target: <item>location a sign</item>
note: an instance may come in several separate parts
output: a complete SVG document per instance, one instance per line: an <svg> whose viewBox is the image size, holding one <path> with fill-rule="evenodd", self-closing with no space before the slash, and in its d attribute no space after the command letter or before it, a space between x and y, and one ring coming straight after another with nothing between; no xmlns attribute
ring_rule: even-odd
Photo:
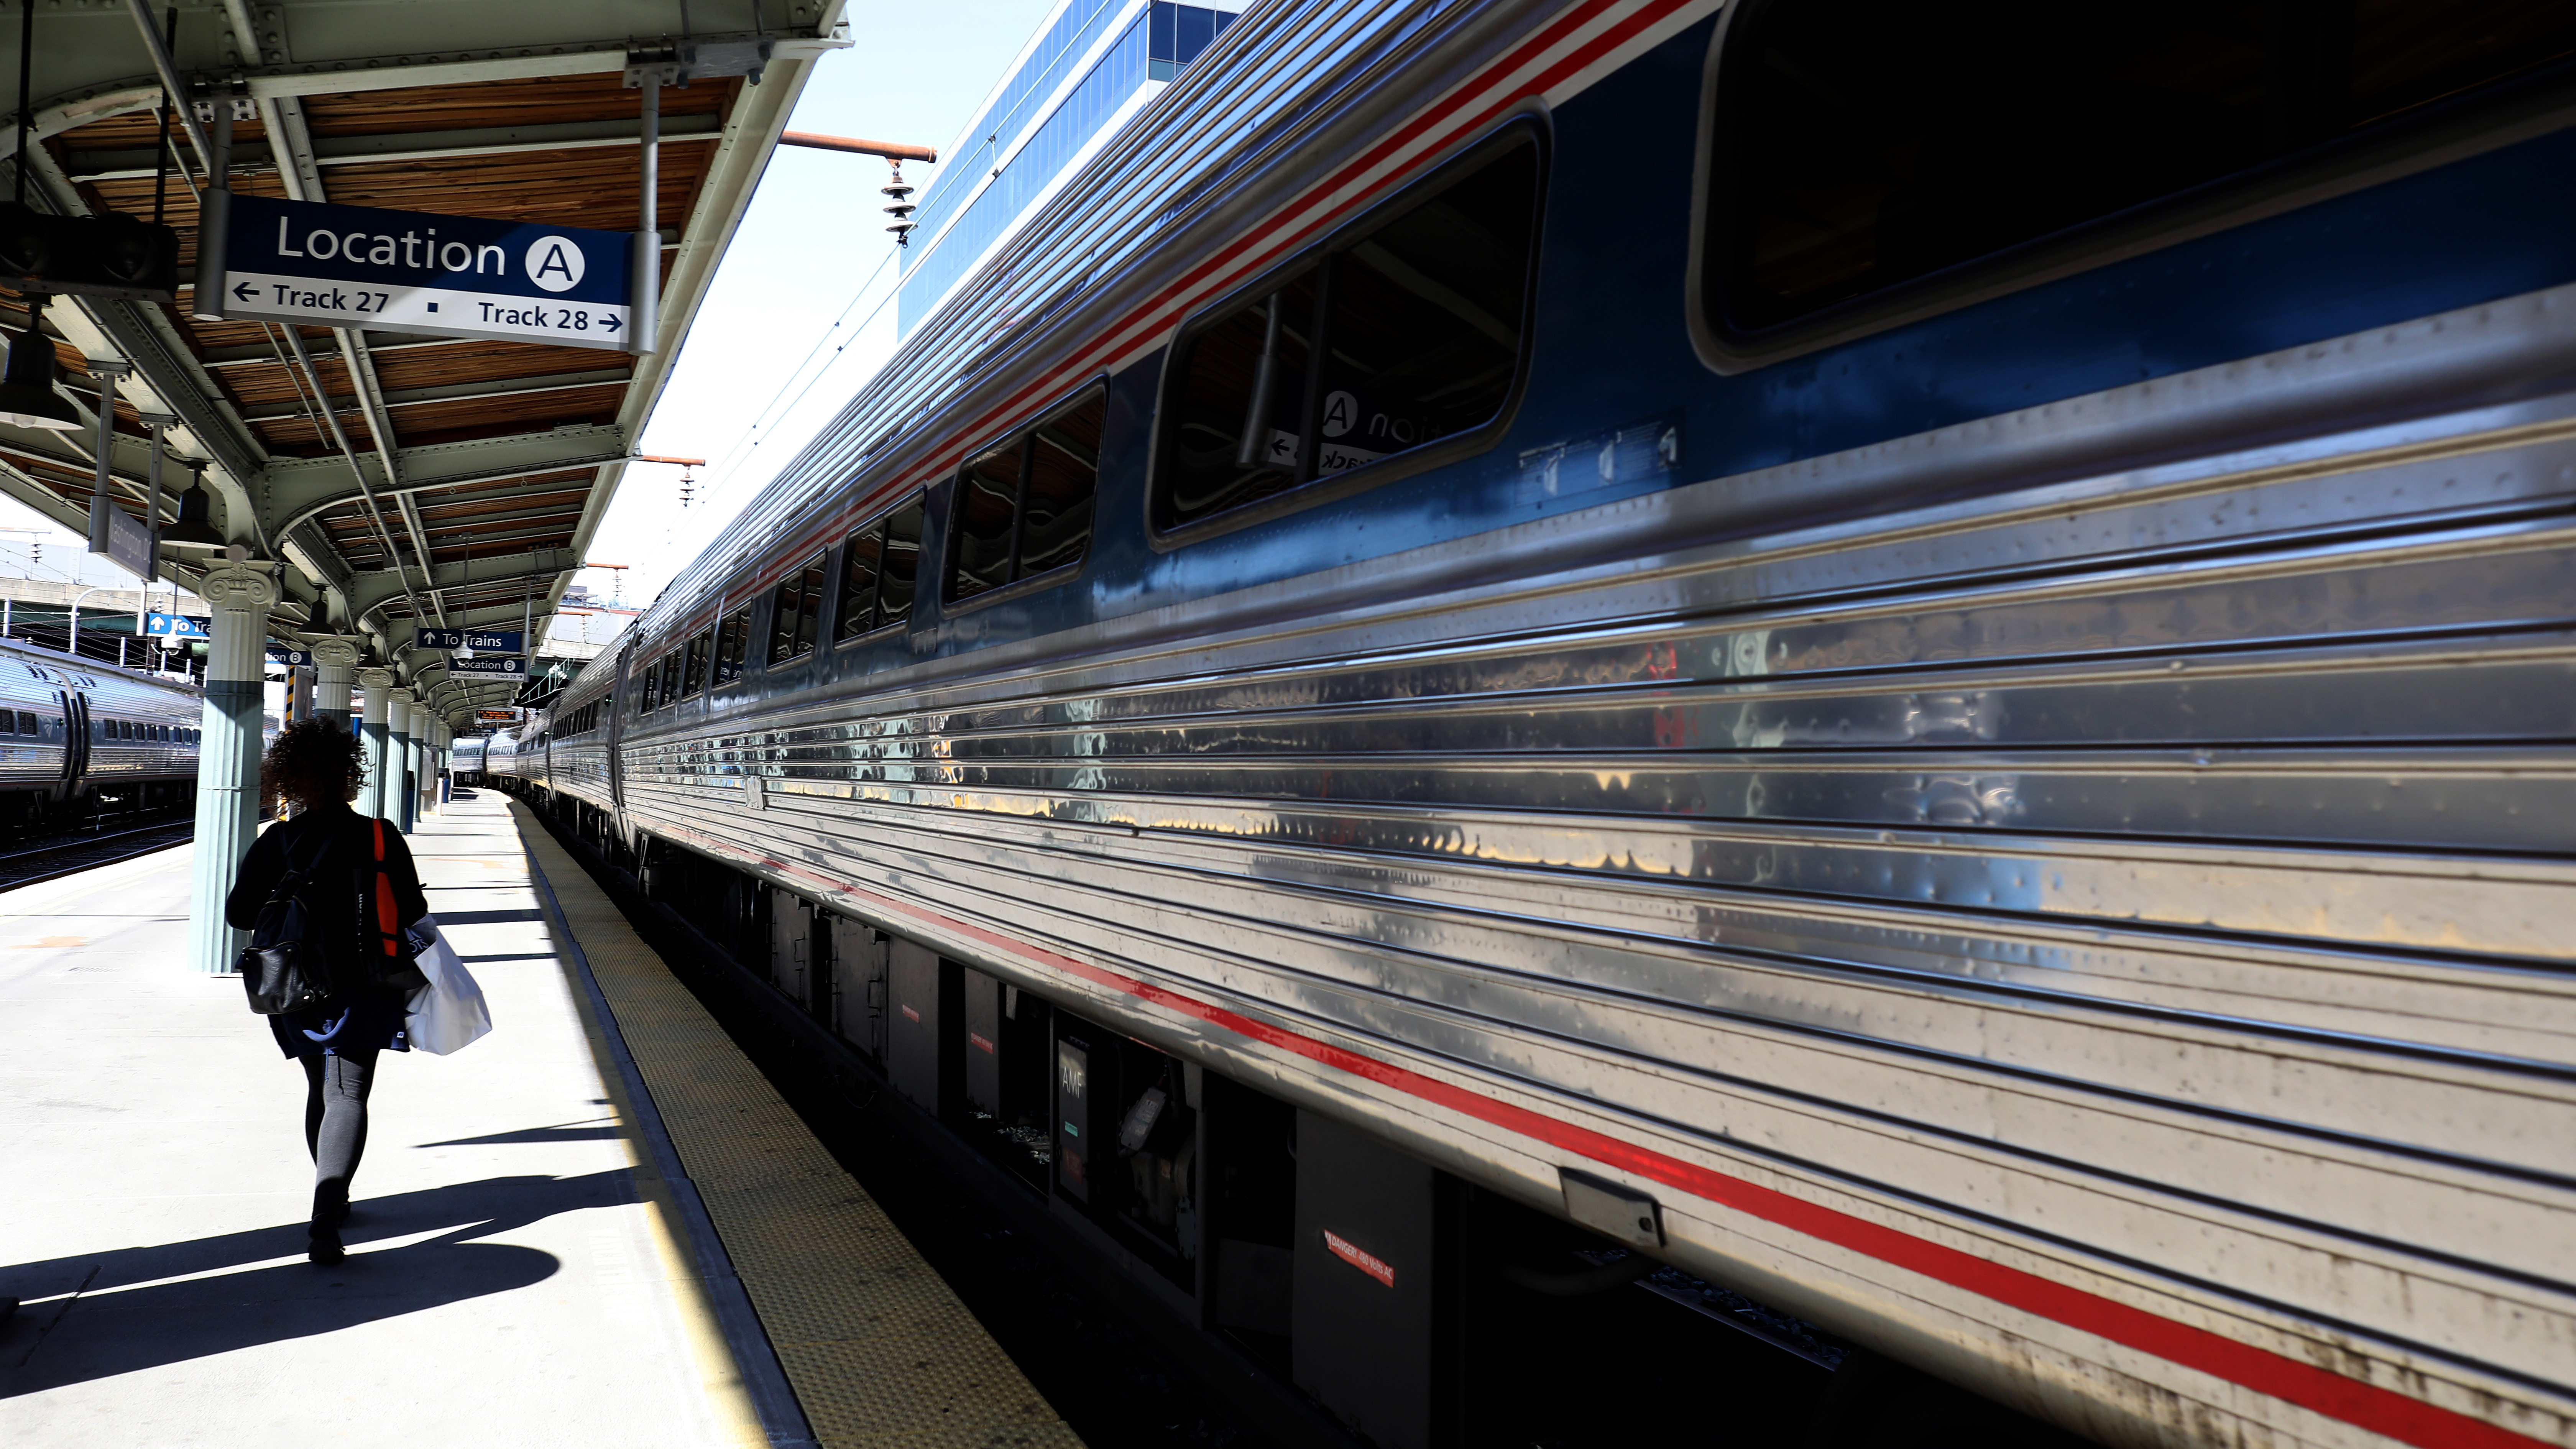
<svg viewBox="0 0 2576 1449"><path fill-rule="evenodd" d="M477 675L515 677L524 678L528 672L525 659L512 657L452 659L447 666L450 675Z"/></svg>
<svg viewBox="0 0 2576 1449"><path fill-rule="evenodd" d="M210 639L211 619L155 612L146 614L146 637L159 637L177 639Z"/></svg>
<svg viewBox="0 0 2576 1449"><path fill-rule="evenodd" d="M213 315L474 338L491 338L625 350L630 319L632 241L627 233L226 193L222 280ZM211 298L199 295L199 316Z"/></svg>
<svg viewBox="0 0 2576 1449"><path fill-rule="evenodd" d="M483 630L466 630L416 626L414 648L425 650L469 649L481 653L515 654L523 653L523 631Z"/></svg>

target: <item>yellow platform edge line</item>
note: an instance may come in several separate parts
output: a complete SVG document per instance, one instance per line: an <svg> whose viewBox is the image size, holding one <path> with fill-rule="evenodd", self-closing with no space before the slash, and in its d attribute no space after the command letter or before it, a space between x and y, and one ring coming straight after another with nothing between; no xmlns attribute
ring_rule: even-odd
<svg viewBox="0 0 2576 1449"><path fill-rule="evenodd" d="M1080 1448L1081 1442L855 1180L851 1178L610 899L522 803L511 801L510 813L613 1017L659 1119L757 1314L816 1440L827 1449L935 1449L949 1445ZM752 1412L731 1352L702 1293L695 1304L737 1403ZM691 1257L668 1183L652 1178L671 1251ZM622 1085L601 1032L592 1042L625 1112ZM593 1001L573 982L588 1031Z"/></svg>

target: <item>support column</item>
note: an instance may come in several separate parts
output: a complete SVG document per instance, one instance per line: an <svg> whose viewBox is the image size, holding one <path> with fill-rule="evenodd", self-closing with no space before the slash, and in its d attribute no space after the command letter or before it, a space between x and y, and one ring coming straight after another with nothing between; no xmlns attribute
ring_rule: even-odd
<svg viewBox="0 0 2576 1449"><path fill-rule="evenodd" d="M406 833L411 831L413 799L411 734L414 699L408 688L389 689L386 783L382 817Z"/></svg>
<svg viewBox="0 0 2576 1449"><path fill-rule="evenodd" d="M315 706L316 717L331 720L344 730L350 729L351 697L359 651L357 644L349 639L331 638L318 641L312 647L318 670Z"/></svg>
<svg viewBox="0 0 2576 1449"><path fill-rule="evenodd" d="M361 815L383 819L388 756L390 697L396 676L390 668L370 668L357 671L357 682L366 690L361 727L366 780L354 807Z"/></svg>
<svg viewBox="0 0 2576 1449"><path fill-rule="evenodd" d="M210 569L196 590L213 612L202 713L191 888L190 965L198 973L231 973L243 936L224 921L224 904L256 832L259 803L258 774L264 733L262 701L267 609L278 599L275 584L265 571L233 563Z"/></svg>

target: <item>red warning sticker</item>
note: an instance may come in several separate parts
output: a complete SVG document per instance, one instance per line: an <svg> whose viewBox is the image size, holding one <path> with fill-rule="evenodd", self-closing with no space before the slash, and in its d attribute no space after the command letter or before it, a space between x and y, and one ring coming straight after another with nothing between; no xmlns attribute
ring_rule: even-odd
<svg viewBox="0 0 2576 1449"><path fill-rule="evenodd" d="M1392 1266L1329 1230L1323 1230L1324 1244L1332 1253L1389 1288L1394 1286L1395 1272Z"/></svg>
<svg viewBox="0 0 2576 1449"><path fill-rule="evenodd" d="M909 1004L901 1006L902 1015L912 1022L917 1023L921 1022L922 1018L919 1012Z"/></svg>
<svg viewBox="0 0 2576 1449"><path fill-rule="evenodd" d="M993 1042L979 1033L970 1032L969 1039L972 1046L989 1054L994 1053L996 1049Z"/></svg>

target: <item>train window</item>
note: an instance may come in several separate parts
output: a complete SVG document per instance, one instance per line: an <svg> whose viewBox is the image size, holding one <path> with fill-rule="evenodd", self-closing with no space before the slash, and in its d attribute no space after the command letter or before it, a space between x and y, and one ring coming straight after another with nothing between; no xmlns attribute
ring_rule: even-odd
<svg viewBox="0 0 2576 1449"><path fill-rule="evenodd" d="M1481 426L1500 414L1520 365L1538 211L1539 160L1535 141L1518 135L1433 177L1394 215L1332 242L1323 264L1194 328L1177 363L1157 521L1163 528L1183 527Z"/></svg>
<svg viewBox="0 0 2576 1449"><path fill-rule="evenodd" d="M2367 0L2285 7L2267 0L2217 0L2197 6L2068 6L2035 0L1933 8L1890 0L1777 0L1738 11L1718 71L1710 221L1702 289L1712 327L1737 334L1770 328L2158 200L2564 60L2576 46L2576 0L2457 0L2439 6Z"/></svg>
<svg viewBox="0 0 2576 1449"><path fill-rule="evenodd" d="M924 502L918 497L888 517L883 536L883 562L878 586L877 615L887 625L909 620L917 593L925 514Z"/></svg>
<svg viewBox="0 0 2576 1449"><path fill-rule="evenodd" d="M954 603L1010 582L1010 548L1019 510L1027 439L1021 435L968 461L956 484L952 514L953 543L948 598Z"/></svg>
<svg viewBox="0 0 2576 1449"><path fill-rule="evenodd" d="M698 694L704 689L713 642L713 628L711 626L691 638L686 647L682 676L680 697L686 699Z"/></svg>
<svg viewBox="0 0 2576 1449"><path fill-rule="evenodd" d="M727 615L718 626L715 648L714 687L721 687L737 683L742 678L750 634L750 608L745 606Z"/></svg>
<svg viewBox="0 0 2576 1449"><path fill-rule="evenodd" d="M915 589L924 509L919 497L852 535L848 543L836 629L839 641L852 639L887 625L903 622L909 614Z"/></svg>
<svg viewBox="0 0 2576 1449"><path fill-rule="evenodd" d="M773 666L805 655L813 649L823 598L825 554L819 550L800 568L789 574L776 588L768 661Z"/></svg>
<svg viewBox="0 0 2576 1449"><path fill-rule="evenodd" d="M1005 584L1077 564L1086 553L1091 531L1107 395L1097 389L969 462L957 481L948 599L955 603Z"/></svg>
<svg viewBox="0 0 2576 1449"><path fill-rule="evenodd" d="M876 606L883 551L884 522L881 518L867 528L854 533L848 541L837 618L836 637L843 641L869 632L877 626Z"/></svg>
<svg viewBox="0 0 2576 1449"><path fill-rule="evenodd" d="M16 733L14 726L15 716L4 712L0 712L0 733Z"/></svg>
<svg viewBox="0 0 2576 1449"><path fill-rule="evenodd" d="M1172 434L1165 522L1174 526L1259 501L1293 487L1300 462L1297 447L1315 283L1310 273L1238 308L1206 328L1191 342L1174 401L1179 415ZM1248 429L1246 418L1261 420Z"/></svg>
<svg viewBox="0 0 2576 1449"><path fill-rule="evenodd" d="M657 707L666 707L675 702L678 697L681 660L680 651L674 650L662 655L657 667Z"/></svg>
<svg viewBox="0 0 2576 1449"><path fill-rule="evenodd" d="M1095 391L1081 402L1039 423L1030 433L1027 474L1015 552L1014 579L1027 578L1078 563L1086 553L1091 532L1106 404L1105 392Z"/></svg>

